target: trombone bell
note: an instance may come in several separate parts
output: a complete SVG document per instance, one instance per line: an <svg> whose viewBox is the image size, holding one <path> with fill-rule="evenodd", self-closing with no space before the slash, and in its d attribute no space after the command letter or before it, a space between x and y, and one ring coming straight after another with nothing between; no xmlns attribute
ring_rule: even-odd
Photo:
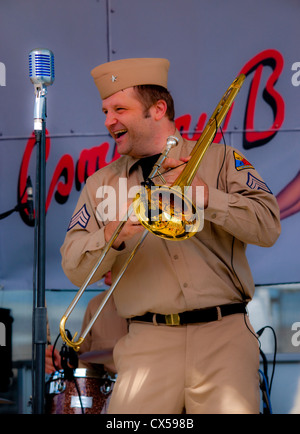
<svg viewBox="0 0 300 434"><path fill-rule="evenodd" d="M136 196L133 202L134 211L139 222L150 232L159 237L170 240L183 240L191 237L197 233L203 225L199 212L193 203L185 192L185 190L178 186L169 187L167 186L145 186Z"/></svg>

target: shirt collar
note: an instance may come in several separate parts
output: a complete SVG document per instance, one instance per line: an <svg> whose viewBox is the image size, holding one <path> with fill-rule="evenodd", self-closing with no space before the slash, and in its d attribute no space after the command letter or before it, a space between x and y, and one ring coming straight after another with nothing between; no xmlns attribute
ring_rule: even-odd
<svg viewBox="0 0 300 434"><path fill-rule="evenodd" d="M145 161L145 166L149 162L154 164L158 158L160 154L156 154L158 155L142 158L143 159L138 159L130 156L126 156L127 160L127 176L129 176L131 172L135 170L139 166L143 167L143 162L142 164L140 163ZM179 141L178 145L170 150L169 155L171 157L177 159L179 159L183 142L183 139L180 134L178 130L176 128L174 135Z"/></svg>

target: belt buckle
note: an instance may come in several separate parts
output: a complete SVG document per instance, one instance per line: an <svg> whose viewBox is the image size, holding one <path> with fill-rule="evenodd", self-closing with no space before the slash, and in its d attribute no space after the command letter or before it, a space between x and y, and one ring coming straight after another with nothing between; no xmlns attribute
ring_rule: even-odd
<svg viewBox="0 0 300 434"><path fill-rule="evenodd" d="M167 314L169 315L165 315L165 319L166 325L171 326L176 326L180 325L180 318L179 314Z"/></svg>

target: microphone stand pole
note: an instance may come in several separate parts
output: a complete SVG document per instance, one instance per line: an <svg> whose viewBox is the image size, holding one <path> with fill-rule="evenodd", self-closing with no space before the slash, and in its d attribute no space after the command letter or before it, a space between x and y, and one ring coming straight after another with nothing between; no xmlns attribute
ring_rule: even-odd
<svg viewBox="0 0 300 434"><path fill-rule="evenodd" d="M32 392L33 414L43 414L45 409L45 352L47 340L47 318L45 298L45 258L46 234L45 225L46 207L45 178L46 166L45 133L46 129L45 125L46 109L46 88L42 86L42 89L36 89L35 113L34 128L36 140L36 207L35 222L34 259L33 306L33 332L32 336L33 344L33 379L32 384L33 388Z"/></svg>

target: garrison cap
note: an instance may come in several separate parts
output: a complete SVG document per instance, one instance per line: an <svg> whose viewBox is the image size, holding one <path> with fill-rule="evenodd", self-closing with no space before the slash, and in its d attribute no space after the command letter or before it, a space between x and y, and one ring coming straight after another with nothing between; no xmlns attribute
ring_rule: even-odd
<svg viewBox="0 0 300 434"><path fill-rule="evenodd" d="M101 98L105 99L117 92L124 89L138 85L158 85L167 89L168 72L170 63L167 59L159 58L132 58L113 61L95 67L91 72L91 74L99 91Z"/></svg>

